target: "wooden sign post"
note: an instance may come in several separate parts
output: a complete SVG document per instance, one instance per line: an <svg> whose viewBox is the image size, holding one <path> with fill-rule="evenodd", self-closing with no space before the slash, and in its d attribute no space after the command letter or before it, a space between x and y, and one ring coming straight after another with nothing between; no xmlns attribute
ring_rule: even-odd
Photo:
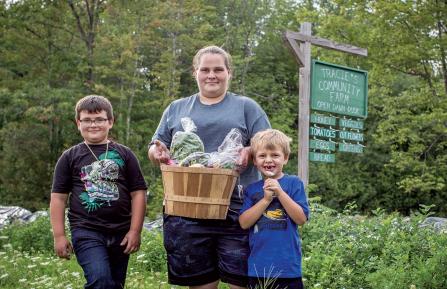
<svg viewBox="0 0 447 289"><path fill-rule="evenodd" d="M312 36L311 31L311 23L305 22L301 24L300 32L286 31L283 36L285 41L295 56L299 66L299 110L298 153L298 176L301 178L306 188L309 180L309 130L310 108L310 89L311 85L310 81L311 63L311 44L330 49L367 57L367 50L362 48L357 47L350 45L337 43L330 40ZM321 157L320 155L316 156L312 154L312 157ZM332 159L328 159L328 162L332 162Z"/></svg>

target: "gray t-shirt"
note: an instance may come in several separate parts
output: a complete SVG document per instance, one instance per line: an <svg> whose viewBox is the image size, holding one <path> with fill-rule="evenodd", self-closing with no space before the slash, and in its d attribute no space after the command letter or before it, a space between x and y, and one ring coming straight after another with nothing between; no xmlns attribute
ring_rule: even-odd
<svg viewBox="0 0 447 289"><path fill-rule="evenodd" d="M197 127L196 133L200 138L204 144L205 150L208 153L216 151L228 133L232 128L236 128L241 132L244 146L250 146L250 140L256 132L270 128L270 124L267 115L255 101L247 97L228 92L223 100L217 104L208 105L201 103L197 94L174 101L165 109L161 120L152 140L157 139L161 141L169 148L174 134L178 131L184 131L180 120L184 117L190 117ZM260 179L260 175L256 168L251 165L240 175L239 185L245 186ZM242 204L242 200L234 190L231 202L231 208L235 209L239 209Z"/></svg>

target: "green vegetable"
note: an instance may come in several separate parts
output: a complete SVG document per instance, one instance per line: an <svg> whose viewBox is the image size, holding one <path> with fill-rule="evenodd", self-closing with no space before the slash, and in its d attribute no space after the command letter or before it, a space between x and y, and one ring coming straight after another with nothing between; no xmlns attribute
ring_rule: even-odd
<svg viewBox="0 0 447 289"><path fill-rule="evenodd" d="M180 162L179 165L184 167L188 167L199 164L203 166L204 167L208 166L208 162L210 157L208 153L198 152L197 153L193 153L189 155Z"/></svg>
<svg viewBox="0 0 447 289"><path fill-rule="evenodd" d="M180 163L184 159L193 153L200 152L204 152L204 147L203 143L200 139L195 133L191 132L177 132L174 136L171 145L170 151L172 159L173 159Z"/></svg>

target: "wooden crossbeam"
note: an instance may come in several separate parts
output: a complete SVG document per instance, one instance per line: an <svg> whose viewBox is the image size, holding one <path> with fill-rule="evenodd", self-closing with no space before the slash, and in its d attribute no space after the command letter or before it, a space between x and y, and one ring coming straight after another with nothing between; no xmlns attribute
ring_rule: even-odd
<svg viewBox="0 0 447 289"><path fill-rule="evenodd" d="M329 49L340 51L352 54L363 56L367 57L367 49L362 48L347 44L338 43L330 40L318 37L306 35L301 33L290 31L286 31L284 34L286 39L287 38L290 43L291 39L296 40L303 42L309 42L317 46L323 47Z"/></svg>
<svg viewBox="0 0 447 289"><path fill-rule="evenodd" d="M283 39L286 44L288 44L287 46L295 57L295 59L298 63L299 67L303 67L304 65L304 56L299 47L295 39L292 38L287 36L286 32L283 36Z"/></svg>

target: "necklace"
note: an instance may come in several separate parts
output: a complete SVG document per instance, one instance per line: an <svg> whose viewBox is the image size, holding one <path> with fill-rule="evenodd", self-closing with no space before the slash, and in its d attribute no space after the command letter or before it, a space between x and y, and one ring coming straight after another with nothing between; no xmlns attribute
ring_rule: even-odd
<svg viewBox="0 0 447 289"><path fill-rule="evenodd" d="M98 157L97 157L87 143L84 140L84 143L89 150L95 158L98 162L99 161ZM107 140L106 147L106 151L104 159L107 159L108 149L109 142Z"/></svg>

